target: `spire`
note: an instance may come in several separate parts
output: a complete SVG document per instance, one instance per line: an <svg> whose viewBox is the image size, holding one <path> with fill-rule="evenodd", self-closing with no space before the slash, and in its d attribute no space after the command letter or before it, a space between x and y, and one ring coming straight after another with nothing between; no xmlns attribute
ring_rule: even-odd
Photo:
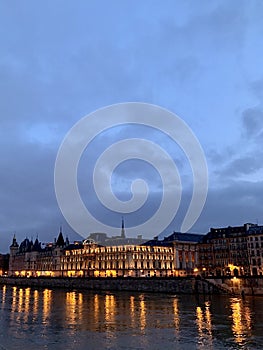
<svg viewBox="0 0 263 350"><path fill-rule="evenodd" d="M125 230L124 219L122 216L122 220L121 233L121 238L125 238Z"/></svg>
<svg viewBox="0 0 263 350"><path fill-rule="evenodd" d="M11 247L18 247L18 243L17 243L15 234L14 234L12 242Z"/></svg>
<svg viewBox="0 0 263 350"><path fill-rule="evenodd" d="M55 244L57 245L55 246L62 247L60 248L64 247L65 243L64 238L62 232L62 228L60 225L60 231L57 239Z"/></svg>

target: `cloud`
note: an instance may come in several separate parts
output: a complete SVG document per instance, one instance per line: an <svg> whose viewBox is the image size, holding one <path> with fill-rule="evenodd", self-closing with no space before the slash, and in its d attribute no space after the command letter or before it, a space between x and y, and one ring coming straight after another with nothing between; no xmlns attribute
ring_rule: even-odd
<svg viewBox="0 0 263 350"><path fill-rule="evenodd" d="M244 111L242 115L242 120L245 133L246 137L253 140L257 139L260 134L262 133L263 129L263 112L262 108L258 106L259 107L249 108Z"/></svg>
<svg viewBox="0 0 263 350"><path fill-rule="evenodd" d="M53 183L54 162L59 145L67 131L83 116L105 105L127 101L140 101L159 104L181 115L199 137L210 162L210 194L203 214L193 229L204 232L208 226L225 225L260 216L260 199L262 195L260 176L262 152L258 150L262 143L262 107L251 103L251 91L255 99L262 98L262 73L260 64L255 66L253 57L262 57L261 47L253 42L260 42L262 35L261 5L248 4L245 0L228 3L222 1L206 2L206 6L200 6L199 2L188 1L175 3L167 1L165 5L157 2L139 2L135 4L119 1L109 4L105 2L103 12L100 5L83 1L76 4L59 1L54 4L48 1L41 5L29 0L25 5L0 3L1 25L6 34L0 37L1 50L0 65L0 149L1 167L0 174L1 236L4 252L14 230L22 237L39 233L41 241L53 239L60 224L73 235L71 228L66 224L56 202ZM191 198L190 184L191 170L181 151L162 136L150 130L135 129L136 136L152 139L172 154L184 184L184 195L182 208L168 230L178 228ZM80 171L94 163L99 153L113 141L132 136L131 129L123 127L101 135L87 157L83 156ZM140 169L140 175L148 179L154 190L142 217L134 219L130 214L126 223L138 222L147 217L156 209L161 187L156 176L147 169ZM87 173L79 175L79 185L90 204L100 217L117 226L119 221L119 215L110 216L98 206L96 199L87 196L92 192L87 187ZM116 171L116 192L119 196L126 190L133 177L139 172L132 162ZM169 171L165 161L159 160L160 164L169 178ZM238 129L241 116L234 113L243 110L241 120L242 130ZM87 234L97 228L84 227ZM149 234L149 238L154 235L154 226Z"/></svg>
<svg viewBox="0 0 263 350"><path fill-rule="evenodd" d="M225 177L225 179L228 178L234 178L238 179L243 175L249 175L254 174L263 168L263 164L261 164L260 159L262 159L263 154L261 152L256 158L253 154L249 156L243 156L242 158L238 158L231 161L222 169L218 172L220 174L221 178Z"/></svg>

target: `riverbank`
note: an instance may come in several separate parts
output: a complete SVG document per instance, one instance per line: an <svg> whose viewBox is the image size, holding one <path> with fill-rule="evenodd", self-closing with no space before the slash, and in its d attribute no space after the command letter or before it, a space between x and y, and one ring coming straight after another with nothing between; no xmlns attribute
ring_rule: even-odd
<svg viewBox="0 0 263 350"><path fill-rule="evenodd" d="M218 288L203 281L192 278L54 278L44 277L46 278L38 277L34 278L0 277L0 283L4 284L20 286L56 288L79 289L96 290L124 291L155 292L161 292L181 294L208 293L206 294L218 293Z"/></svg>
<svg viewBox="0 0 263 350"><path fill-rule="evenodd" d="M263 297L263 277L261 276L242 276L240 277L222 277L214 278L210 277L206 279L208 283L218 287L220 289L234 295L262 295Z"/></svg>
<svg viewBox="0 0 263 350"><path fill-rule="evenodd" d="M182 294L221 294L244 295L263 295L263 278L243 278L207 279L200 279L192 277L172 278L66 278L44 277L23 278L21 277L0 277L0 284L29 287L52 288L77 289L96 290L123 291L154 292Z"/></svg>

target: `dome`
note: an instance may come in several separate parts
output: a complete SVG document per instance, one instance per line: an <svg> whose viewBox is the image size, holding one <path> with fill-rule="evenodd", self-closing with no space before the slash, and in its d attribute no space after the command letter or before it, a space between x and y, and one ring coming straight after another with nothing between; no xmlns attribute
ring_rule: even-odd
<svg viewBox="0 0 263 350"><path fill-rule="evenodd" d="M92 239L88 238L84 240L83 243L84 244L89 245L97 243Z"/></svg>

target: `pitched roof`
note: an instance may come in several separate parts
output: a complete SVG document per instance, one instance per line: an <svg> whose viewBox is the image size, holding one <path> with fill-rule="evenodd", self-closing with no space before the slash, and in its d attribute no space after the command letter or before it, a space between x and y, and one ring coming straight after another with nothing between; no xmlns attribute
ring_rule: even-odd
<svg viewBox="0 0 263 350"><path fill-rule="evenodd" d="M61 230L56 241L56 246L59 247L64 247L65 245L65 243L64 238L62 233Z"/></svg>
<svg viewBox="0 0 263 350"><path fill-rule="evenodd" d="M204 236L203 234L188 233L174 232L169 236L164 238L164 241L169 242L177 241L184 242L191 242L196 243L201 242Z"/></svg>

